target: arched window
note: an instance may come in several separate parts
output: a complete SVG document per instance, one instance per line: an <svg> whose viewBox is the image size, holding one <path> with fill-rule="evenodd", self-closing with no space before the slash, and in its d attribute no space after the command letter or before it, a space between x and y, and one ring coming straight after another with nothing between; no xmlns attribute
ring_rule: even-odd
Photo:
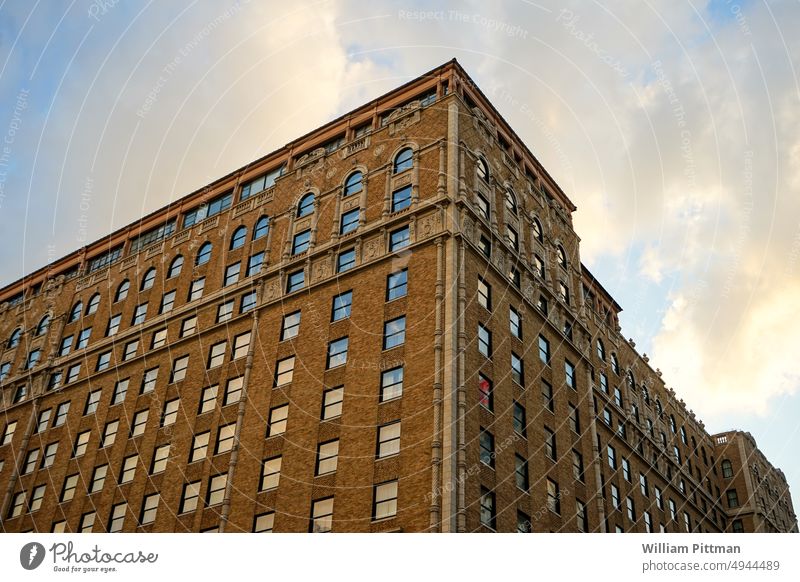
<svg viewBox="0 0 800 582"><path fill-rule="evenodd" d="M663 417L663 408L659 398L656 398L656 409L659 417Z"/></svg>
<svg viewBox="0 0 800 582"><path fill-rule="evenodd" d="M604 345L601 339L599 338L598 338L596 343L596 347L597 355L600 360L605 361L606 354Z"/></svg>
<svg viewBox="0 0 800 582"><path fill-rule="evenodd" d="M397 174L413 167L413 150L410 148L405 148L396 155L393 165L393 174Z"/></svg>
<svg viewBox="0 0 800 582"><path fill-rule="evenodd" d="M487 162L483 156L479 156L477 162L477 168L478 176L484 181L488 182L489 178L489 167Z"/></svg>
<svg viewBox="0 0 800 582"><path fill-rule="evenodd" d="M610 358L611 356L611 364L613 372L618 375L620 371L619 366L618 358L614 352L612 352Z"/></svg>
<svg viewBox="0 0 800 582"><path fill-rule="evenodd" d="M46 333L49 327L50 323L50 318L49 314L45 314L42 318L37 326L35 333L36 336L40 336Z"/></svg>
<svg viewBox="0 0 800 582"><path fill-rule="evenodd" d="M73 307L68 318L68 322L73 322L80 318L82 312L83 306L81 301L78 301Z"/></svg>
<svg viewBox="0 0 800 582"><path fill-rule="evenodd" d="M155 280L156 272L156 268L149 268L146 272L142 280L141 287L141 291L149 289L153 286Z"/></svg>
<svg viewBox="0 0 800 582"><path fill-rule="evenodd" d="M267 216L261 216L256 223L254 228L253 235L253 240L260 239L268 234L269 226L269 220Z"/></svg>
<svg viewBox="0 0 800 582"><path fill-rule="evenodd" d="M116 292L114 302L120 301L126 298L130 287L130 283L128 279L125 279L119 286Z"/></svg>
<svg viewBox="0 0 800 582"><path fill-rule="evenodd" d="M181 271L184 260L183 255L177 255L172 261L168 270L167 278L171 278L179 275Z"/></svg>
<svg viewBox="0 0 800 582"><path fill-rule="evenodd" d="M650 398L649 391L646 385L642 385L642 395L645 403L649 405L650 401Z"/></svg>
<svg viewBox="0 0 800 582"><path fill-rule="evenodd" d="M16 328L12 333L7 343L8 349L16 347L20 342L22 332L20 328Z"/></svg>
<svg viewBox="0 0 800 582"><path fill-rule="evenodd" d="M673 415L670 415L669 420L670 428L672 433L674 434L676 433L677 427L675 419Z"/></svg>
<svg viewBox="0 0 800 582"><path fill-rule="evenodd" d="M314 210L314 205L315 197L313 193L306 193L300 200L297 211L297 216L298 218L306 216L312 214Z"/></svg>
<svg viewBox="0 0 800 582"><path fill-rule="evenodd" d="M728 478L732 478L733 476L732 464L730 460L724 459L721 464L723 475L723 477Z"/></svg>
<svg viewBox="0 0 800 582"><path fill-rule="evenodd" d="M538 218L534 217L533 220L533 231L535 239L541 243L543 243L543 232L541 223Z"/></svg>
<svg viewBox="0 0 800 582"><path fill-rule="evenodd" d="M99 306L100 298L100 294L96 292L90 299L87 305L86 311L86 315L90 315L96 312Z"/></svg>
<svg viewBox="0 0 800 582"><path fill-rule="evenodd" d="M628 371L627 375L626 376L627 382L630 389L634 389L635 385L635 381L634 376L632 371ZM646 388L643 384L642 388L643 392L647 389Z"/></svg>
<svg viewBox="0 0 800 582"><path fill-rule="evenodd" d="M517 215L517 200L515 195L513 191L510 187L507 187L505 193L505 206L512 214Z"/></svg>
<svg viewBox="0 0 800 582"><path fill-rule="evenodd" d="M243 246L246 240L247 234L247 228L242 225L237 228L234 232L231 238L230 246L230 250L234 250Z"/></svg>
<svg viewBox="0 0 800 582"><path fill-rule="evenodd" d="M557 256L558 262L560 266L566 269L568 265L566 253L562 246L558 244L557 249Z"/></svg>
<svg viewBox="0 0 800 582"><path fill-rule="evenodd" d="M363 175L361 171L356 171L349 176L345 182L343 193L343 196L348 196L356 193L361 192L363 185Z"/></svg>
<svg viewBox="0 0 800 582"><path fill-rule="evenodd" d="M202 265L208 262L210 259L212 251L212 246L211 242L206 241L200 248L197 254L196 261L196 265Z"/></svg>

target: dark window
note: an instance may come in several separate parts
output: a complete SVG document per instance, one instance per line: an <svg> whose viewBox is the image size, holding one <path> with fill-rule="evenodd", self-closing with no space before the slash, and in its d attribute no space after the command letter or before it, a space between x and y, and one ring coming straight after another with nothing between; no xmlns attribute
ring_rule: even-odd
<svg viewBox="0 0 800 582"><path fill-rule="evenodd" d="M397 212L409 207L411 205L412 185L408 185L392 193L391 206L391 212Z"/></svg>

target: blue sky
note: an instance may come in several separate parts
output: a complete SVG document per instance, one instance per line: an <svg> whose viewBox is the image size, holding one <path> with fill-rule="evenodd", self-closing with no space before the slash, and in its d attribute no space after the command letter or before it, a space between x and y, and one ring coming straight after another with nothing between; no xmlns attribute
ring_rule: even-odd
<svg viewBox="0 0 800 582"><path fill-rule="evenodd" d="M7 283L191 191L361 103L456 56L578 206L574 224L582 240L582 258L623 307L623 334L631 338L714 432L738 426L751 431L770 458L786 472L796 493L800 487L800 468L792 451L800 449L799 332L793 324L800 312L800 116L796 71L800 11L792 3L717 2L483 3L372 2L368 12L357 2L301 2L281 7L254 2L110 3L103 12L95 2L2 4L0 14L0 140L11 139L0 169L0 284Z"/></svg>

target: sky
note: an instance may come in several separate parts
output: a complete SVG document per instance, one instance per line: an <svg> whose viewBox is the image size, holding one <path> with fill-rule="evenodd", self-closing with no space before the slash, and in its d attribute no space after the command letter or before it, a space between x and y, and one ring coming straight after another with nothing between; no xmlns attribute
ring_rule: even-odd
<svg viewBox="0 0 800 582"><path fill-rule="evenodd" d="M751 432L770 460L785 471L797 500L800 489L800 356L800 88L798 81L800 6L787 0L644 1L370 2L135 2L113 0L0 3L0 287L143 216L455 56L577 206L573 221L581 242L581 258L623 307L622 329L713 433L737 427Z"/></svg>

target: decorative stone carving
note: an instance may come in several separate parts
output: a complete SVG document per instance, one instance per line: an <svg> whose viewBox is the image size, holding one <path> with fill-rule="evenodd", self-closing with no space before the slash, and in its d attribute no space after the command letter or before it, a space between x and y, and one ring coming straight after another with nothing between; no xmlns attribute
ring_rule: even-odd
<svg viewBox="0 0 800 582"><path fill-rule="evenodd" d="M322 280L326 278L331 274L330 261L326 258L315 263L312 270L312 282L316 282Z"/></svg>
<svg viewBox="0 0 800 582"><path fill-rule="evenodd" d="M364 260L370 260L375 258L379 255L381 246L381 239L378 237L376 237L371 239L365 243L364 248L363 254Z"/></svg>
<svg viewBox="0 0 800 582"><path fill-rule="evenodd" d="M279 282L275 279L274 279L265 285L264 297L265 301L270 301L274 300L278 298L280 294L280 287Z"/></svg>
<svg viewBox="0 0 800 582"><path fill-rule="evenodd" d="M434 212L427 215L420 219L419 228L419 233L420 237L429 237L441 231L442 226L440 212Z"/></svg>
<svg viewBox="0 0 800 582"><path fill-rule="evenodd" d="M474 222L469 216L465 214L463 219L463 223L462 227L464 231L465 235L468 240L474 240L475 236L474 235Z"/></svg>
<svg viewBox="0 0 800 582"><path fill-rule="evenodd" d="M381 144L373 148L373 154L376 158L380 156L385 150L385 144Z"/></svg>

